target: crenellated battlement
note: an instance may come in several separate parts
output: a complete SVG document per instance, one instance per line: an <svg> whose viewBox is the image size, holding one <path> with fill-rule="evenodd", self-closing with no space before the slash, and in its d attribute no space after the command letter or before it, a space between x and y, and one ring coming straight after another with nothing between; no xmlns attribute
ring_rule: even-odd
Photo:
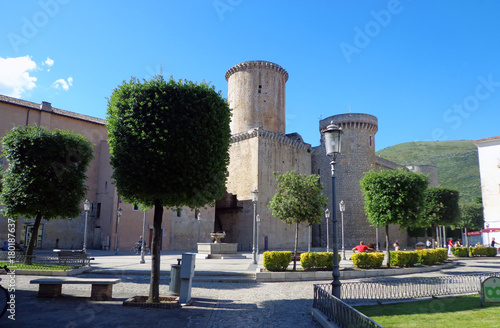
<svg viewBox="0 0 500 328"><path fill-rule="evenodd" d="M236 72L254 68L261 69L266 69L273 70L280 73L284 78L286 83L287 79L288 81L289 76L287 71L279 65L271 62L265 61L247 61L238 64L229 69L226 73L225 76L226 81L229 81L230 76Z"/></svg>
<svg viewBox="0 0 500 328"><path fill-rule="evenodd" d="M261 137L279 142L280 143L287 144L299 149L303 149L308 150L312 145L302 142L297 136L291 137L281 134L259 128L255 128L246 132L236 134L231 137L231 143L237 142L256 137Z"/></svg>
<svg viewBox="0 0 500 328"><path fill-rule="evenodd" d="M367 114L359 113L350 113L346 114L342 114L331 116L320 121L320 131L324 130L332 121L343 129L361 129L369 131L375 134L378 130L378 120L375 116Z"/></svg>

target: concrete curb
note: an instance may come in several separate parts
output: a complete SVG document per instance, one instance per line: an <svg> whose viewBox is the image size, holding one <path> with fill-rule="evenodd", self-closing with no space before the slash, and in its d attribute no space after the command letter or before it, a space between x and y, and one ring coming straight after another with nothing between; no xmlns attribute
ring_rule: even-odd
<svg viewBox="0 0 500 328"><path fill-rule="evenodd" d="M379 269L357 270L340 270L340 279L344 280L347 279L353 279L377 277L402 275L436 271L450 268L456 265L456 262L444 263L446 264L427 267L398 268L390 269ZM256 272L256 282L263 282L294 281L332 280L332 271L303 271L301 272Z"/></svg>

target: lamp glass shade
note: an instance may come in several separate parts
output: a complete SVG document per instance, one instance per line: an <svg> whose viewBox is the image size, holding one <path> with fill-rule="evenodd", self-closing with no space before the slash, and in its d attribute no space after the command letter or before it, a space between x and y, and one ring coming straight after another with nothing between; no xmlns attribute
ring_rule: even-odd
<svg viewBox="0 0 500 328"><path fill-rule="evenodd" d="M339 208L341 212L344 212L345 210L345 203L342 199L339 204Z"/></svg>
<svg viewBox="0 0 500 328"><path fill-rule="evenodd" d="M333 124L328 125L326 129L322 131L325 138L325 144L326 154L329 156L334 156L340 153L341 151L341 143L342 129L336 125L332 123Z"/></svg>
<svg viewBox="0 0 500 328"><path fill-rule="evenodd" d="M258 201L258 191L259 190L255 189L251 192L252 196L252 202L254 202Z"/></svg>
<svg viewBox="0 0 500 328"><path fill-rule="evenodd" d="M84 208L85 213L86 212L90 211L90 203L88 199L86 199L83 204Z"/></svg>

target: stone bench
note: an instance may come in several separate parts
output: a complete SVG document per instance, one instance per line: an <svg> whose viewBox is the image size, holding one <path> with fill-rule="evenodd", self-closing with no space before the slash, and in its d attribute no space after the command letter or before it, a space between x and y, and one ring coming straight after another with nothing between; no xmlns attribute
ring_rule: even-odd
<svg viewBox="0 0 500 328"><path fill-rule="evenodd" d="M88 278L66 277L62 277L58 278L42 278L31 280L29 284L38 284L39 288L38 297L49 298L60 296L62 291L62 284L92 284L91 294L91 298L97 300L108 300L112 299L112 285L121 282L121 279L113 279L109 278L105 279L99 278Z"/></svg>

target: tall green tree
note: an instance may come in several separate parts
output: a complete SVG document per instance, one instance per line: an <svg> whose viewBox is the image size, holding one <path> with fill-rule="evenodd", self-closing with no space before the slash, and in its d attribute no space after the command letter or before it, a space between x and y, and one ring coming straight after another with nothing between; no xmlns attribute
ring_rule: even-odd
<svg viewBox="0 0 500 328"><path fill-rule="evenodd" d="M161 231L163 207L172 208L187 206L191 208L200 208L213 203L223 195L227 176L227 166L229 162L230 124L230 110L227 102L215 88L204 83L198 84L185 80L175 81L171 78L167 83L162 76L155 76L152 80L141 82L134 78L115 89L109 99L107 112L109 141L111 148L111 163L114 169L113 177L119 194L131 203L154 207L151 281L148 302L159 302L160 259Z"/></svg>
<svg viewBox="0 0 500 328"><path fill-rule="evenodd" d="M35 217L35 221L26 255L26 263L31 264L36 238L42 218L46 220L57 218L70 218L77 217L81 212L81 203L87 192L86 179L86 172L92 158L92 145L84 136L63 130L57 130L50 131L43 127L31 126L19 126L11 130L3 137L2 144L3 154L9 163L7 169L3 174L0 198L0 203L4 204L4 215L10 217L26 216L26 218Z"/></svg>
<svg viewBox="0 0 500 328"><path fill-rule="evenodd" d="M406 169L403 168L395 170L385 170L380 172L373 170L366 172L360 182L362 192L364 195L364 207L368 217L368 221L375 227L380 227L385 226L386 234L387 256L387 266L390 267L389 224L395 224L405 227L415 226L420 219L424 204L425 192L428 182L428 177L423 174L412 172Z"/></svg>
<svg viewBox="0 0 500 328"><path fill-rule="evenodd" d="M467 230L474 231L481 230L484 225L484 217L483 206L481 200L478 202L469 202L460 204L460 217L459 221L455 225L456 228L465 229L466 234ZM466 245L469 245L468 236L469 235L465 234L466 241Z"/></svg>
<svg viewBox="0 0 500 328"><path fill-rule="evenodd" d="M296 257L298 245L298 240L299 224L305 222L311 225L315 223L320 223L322 218L324 209L327 204L327 198L322 192L323 186L318 175L301 175L294 171L291 171L280 175L276 171L275 173L278 184L277 191L273 197L269 204L273 216L281 220L290 225L295 223L296 227L295 232L294 262L292 270L296 271Z"/></svg>
<svg viewBox="0 0 500 328"><path fill-rule="evenodd" d="M425 192L425 204L422 219L419 225L424 227L449 226L453 226L459 224L460 217L459 198L459 192L453 189L442 187L429 187ZM435 229L432 229L433 235L435 235Z"/></svg>
<svg viewBox="0 0 500 328"><path fill-rule="evenodd" d="M460 204L460 213L461 211L460 219L456 225L457 228L464 228L468 229L472 231L476 230L481 230L484 225L484 209L481 203L473 202L468 202Z"/></svg>

